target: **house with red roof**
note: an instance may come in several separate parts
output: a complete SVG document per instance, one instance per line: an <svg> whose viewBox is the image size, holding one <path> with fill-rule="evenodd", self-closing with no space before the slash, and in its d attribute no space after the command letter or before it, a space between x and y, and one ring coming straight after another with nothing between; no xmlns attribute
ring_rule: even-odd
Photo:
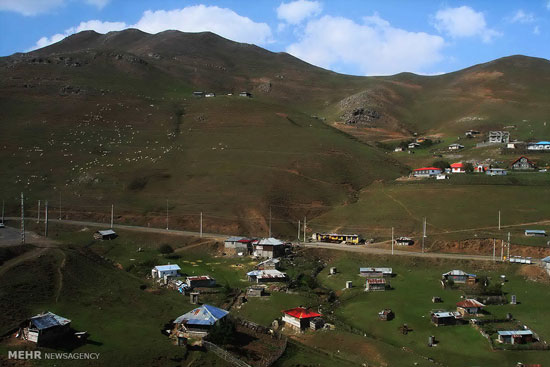
<svg viewBox="0 0 550 367"><path fill-rule="evenodd" d="M457 303L457 310L462 316L469 315L474 315L480 313L482 309L482 308L486 306L482 303L474 299L466 299Z"/></svg>
<svg viewBox="0 0 550 367"><path fill-rule="evenodd" d="M413 175L416 177L430 177L435 176L442 173L442 169L435 167L425 167L421 168L418 168L413 171Z"/></svg>
<svg viewBox="0 0 550 367"><path fill-rule="evenodd" d="M454 173L466 173L464 164L460 162L456 163L451 164L451 172Z"/></svg>
<svg viewBox="0 0 550 367"><path fill-rule="evenodd" d="M295 308L283 311L283 315L282 320L286 326L288 326L294 329L302 331L310 327L310 323L323 315L312 311L303 307L297 307Z"/></svg>

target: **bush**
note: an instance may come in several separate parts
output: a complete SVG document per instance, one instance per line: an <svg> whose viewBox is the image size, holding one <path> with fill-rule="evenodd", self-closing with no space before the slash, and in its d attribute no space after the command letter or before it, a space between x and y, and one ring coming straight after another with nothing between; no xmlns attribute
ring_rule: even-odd
<svg viewBox="0 0 550 367"><path fill-rule="evenodd" d="M159 252L163 254L170 254L174 252L174 249L168 244L164 244L159 247Z"/></svg>
<svg viewBox="0 0 550 367"><path fill-rule="evenodd" d="M226 317L214 325L211 329L208 336L209 341L217 345L221 346L230 344L234 343L236 330L234 323Z"/></svg>
<svg viewBox="0 0 550 367"><path fill-rule="evenodd" d="M442 160L437 160L439 161L434 161L432 164L432 166L440 169L443 171L447 168L450 168L450 166L449 162Z"/></svg>

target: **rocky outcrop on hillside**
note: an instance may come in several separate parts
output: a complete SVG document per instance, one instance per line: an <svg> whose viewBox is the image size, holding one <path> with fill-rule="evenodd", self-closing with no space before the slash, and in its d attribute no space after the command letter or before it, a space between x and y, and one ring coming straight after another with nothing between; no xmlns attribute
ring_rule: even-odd
<svg viewBox="0 0 550 367"><path fill-rule="evenodd" d="M380 105L374 92L370 90L366 90L348 97L340 101L338 105L343 112L341 118L345 123L354 125L358 124L371 125L381 119L382 115L379 111Z"/></svg>

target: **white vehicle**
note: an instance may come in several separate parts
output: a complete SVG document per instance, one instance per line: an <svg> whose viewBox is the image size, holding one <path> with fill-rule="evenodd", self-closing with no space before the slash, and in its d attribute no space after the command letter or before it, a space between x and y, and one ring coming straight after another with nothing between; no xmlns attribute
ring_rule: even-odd
<svg viewBox="0 0 550 367"><path fill-rule="evenodd" d="M4 223L0 223L0 228L5 228L5 227Z"/></svg>

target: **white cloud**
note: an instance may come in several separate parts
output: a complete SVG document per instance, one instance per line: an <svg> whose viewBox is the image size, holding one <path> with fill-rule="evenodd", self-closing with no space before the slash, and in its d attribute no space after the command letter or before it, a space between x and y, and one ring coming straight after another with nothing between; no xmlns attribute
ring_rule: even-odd
<svg viewBox="0 0 550 367"><path fill-rule="evenodd" d="M0 11L9 11L16 12L22 14L26 16L31 16L46 12L63 4L65 0L0 0Z"/></svg>
<svg viewBox="0 0 550 367"><path fill-rule="evenodd" d="M297 0L287 3L281 3L277 10L277 17L287 22L287 23L295 25L300 23L305 19L319 15L322 11L322 7L321 3L317 1L301 0Z"/></svg>
<svg viewBox="0 0 550 367"><path fill-rule="evenodd" d="M271 42L272 36L270 27L265 23L257 23L246 17L239 15L230 9L213 6L198 5L186 7L182 9L169 10L145 11L141 18L133 27L149 33L156 33L167 30L178 30L186 32L195 32L210 31L235 41L251 43L263 45Z"/></svg>
<svg viewBox="0 0 550 367"><path fill-rule="evenodd" d="M246 17L241 16L231 10L214 6L199 5L168 11L163 10L153 11L145 11L139 21L133 25L129 25L123 22L105 22L98 20L91 20L65 30L63 33L56 34L50 37L42 37L30 50L43 47L59 41L72 34L85 30L93 30L99 33L106 33L112 31L117 31L127 28L136 28L149 33L156 33L167 30L178 30L186 32L195 32L210 31L235 41L259 44L265 44L271 42L272 36L270 27L264 23L257 23Z"/></svg>
<svg viewBox="0 0 550 367"><path fill-rule="evenodd" d="M411 32L398 28L392 27L390 23L376 15L364 18L362 23L357 23L352 20L341 17L326 16L308 22L299 41L287 47L287 52L312 64L326 68L339 69L346 67L360 70L364 75L387 75L405 71L410 71L420 73L428 67L444 59L441 52L446 42L442 37L421 32Z"/></svg>
<svg viewBox="0 0 550 367"><path fill-rule="evenodd" d="M515 14L507 20L511 23L520 23L524 24L529 23L533 23L535 20L535 16L531 13L526 13L521 9L517 10Z"/></svg>
<svg viewBox="0 0 550 367"><path fill-rule="evenodd" d="M69 0L0 0L0 11L12 11L27 16L33 16L47 12L66 4ZM95 6L101 10L110 0L82 0L87 4Z"/></svg>
<svg viewBox="0 0 550 367"><path fill-rule="evenodd" d="M126 23L122 22L104 22L97 20L91 20L86 22L82 22L77 26L66 29L63 33L59 33L54 35L50 37L43 37L37 41L37 43L29 50L32 50L44 47L60 41L66 37L72 34L80 32L86 30L93 30L99 33L106 33L112 31L119 31L128 27Z"/></svg>
<svg viewBox="0 0 550 367"><path fill-rule="evenodd" d="M502 34L488 27L483 12L477 12L470 7L465 6L454 8L448 8L438 11L435 16L435 22L434 24L437 30L447 34L454 38L459 38L479 36L485 43L492 41L493 38L501 35Z"/></svg>
<svg viewBox="0 0 550 367"><path fill-rule="evenodd" d="M536 35L540 35L540 30L539 26L535 26L533 29L533 34Z"/></svg>
<svg viewBox="0 0 550 367"><path fill-rule="evenodd" d="M547 4L546 5L547 10L550 10L550 0L548 0Z"/></svg>

